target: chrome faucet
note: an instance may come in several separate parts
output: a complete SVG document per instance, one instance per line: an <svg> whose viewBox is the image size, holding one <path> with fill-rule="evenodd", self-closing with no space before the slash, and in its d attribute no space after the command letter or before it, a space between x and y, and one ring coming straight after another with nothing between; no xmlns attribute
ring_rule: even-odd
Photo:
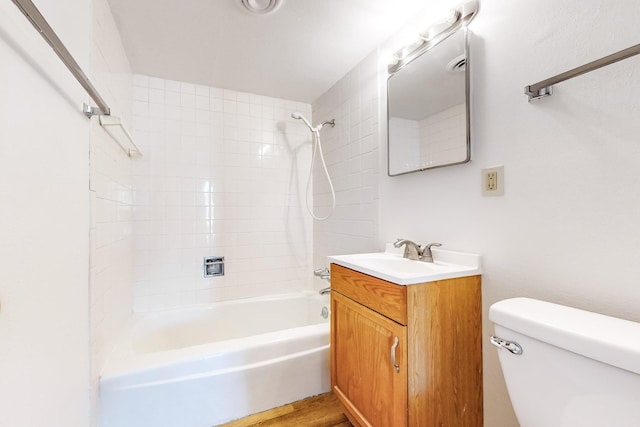
<svg viewBox="0 0 640 427"><path fill-rule="evenodd" d="M314 270L314 276L319 277L330 282L330 271L327 267L322 269L318 269ZM325 295L331 292L331 288L330 286L319 290L319 294L321 295Z"/></svg>
<svg viewBox="0 0 640 427"><path fill-rule="evenodd" d="M405 246L403 257L413 260L418 260L426 262L433 263L433 257L432 253L431 248L435 246L437 247L442 245L439 243L430 243L426 245L422 248L414 242L409 240L399 238L393 245L398 248Z"/></svg>

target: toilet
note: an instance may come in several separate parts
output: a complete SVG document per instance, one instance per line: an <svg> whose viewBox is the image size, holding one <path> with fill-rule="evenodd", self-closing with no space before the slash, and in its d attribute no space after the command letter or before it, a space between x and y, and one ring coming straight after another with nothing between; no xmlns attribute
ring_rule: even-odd
<svg viewBox="0 0 640 427"><path fill-rule="evenodd" d="M521 427L567 427L640 426L640 324L621 319L529 298L514 298L495 303L490 308L489 316L495 327L495 335L491 337L491 343L499 348L498 355L512 404Z"/></svg>

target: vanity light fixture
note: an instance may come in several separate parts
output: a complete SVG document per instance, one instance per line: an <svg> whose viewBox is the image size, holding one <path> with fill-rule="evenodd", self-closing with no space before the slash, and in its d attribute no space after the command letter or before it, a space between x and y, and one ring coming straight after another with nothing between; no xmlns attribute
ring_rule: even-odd
<svg viewBox="0 0 640 427"><path fill-rule="evenodd" d="M461 17L461 11L454 9L449 11L449 15L442 22L435 24L430 27L424 32L419 35L420 39L426 42L432 41L456 24Z"/></svg>
<svg viewBox="0 0 640 427"><path fill-rule="evenodd" d="M276 11L282 4L284 0L241 0L241 3L245 10L253 14L264 15L272 13Z"/></svg>
<svg viewBox="0 0 640 427"><path fill-rule="evenodd" d="M478 10L478 4L477 0L471 0L458 6L450 11L447 17L435 24L431 26L418 35L417 40L400 48L393 54L388 67L389 74L395 73L405 65L446 38L462 26L466 26L474 17Z"/></svg>

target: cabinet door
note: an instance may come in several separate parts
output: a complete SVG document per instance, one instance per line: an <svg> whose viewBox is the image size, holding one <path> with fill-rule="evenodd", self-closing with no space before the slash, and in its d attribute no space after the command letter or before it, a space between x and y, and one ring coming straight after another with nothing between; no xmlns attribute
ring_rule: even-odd
<svg viewBox="0 0 640 427"><path fill-rule="evenodd" d="M332 358L332 388L355 420L364 426L385 427L401 427L407 425L407 348L406 327L395 322L371 310L336 292L332 292L331 354ZM395 355L395 365L391 361Z"/></svg>

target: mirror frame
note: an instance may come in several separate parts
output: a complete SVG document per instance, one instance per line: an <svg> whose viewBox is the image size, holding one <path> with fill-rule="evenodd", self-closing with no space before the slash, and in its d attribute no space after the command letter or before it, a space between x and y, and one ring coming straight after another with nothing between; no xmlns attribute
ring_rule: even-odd
<svg viewBox="0 0 640 427"><path fill-rule="evenodd" d="M387 78L387 173L390 177L403 175L416 172L467 163L471 161L470 98L470 65L469 32L465 23L461 23L457 21L445 29L432 40L429 40L408 52L404 58L393 64L388 67L389 74ZM466 59L465 74L465 86L464 90L465 94L466 132L465 144L467 153L465 159L458 162L448 163L414 169L397 173L391 173L391 142L389 121L390 117L390 97L389 84L390 80L397 72L413 63L417 59L437 46L442 42L458 32L462 30L464 38L464 54ZM399 50L399 52L403 52L406 48Z"/></svg>

